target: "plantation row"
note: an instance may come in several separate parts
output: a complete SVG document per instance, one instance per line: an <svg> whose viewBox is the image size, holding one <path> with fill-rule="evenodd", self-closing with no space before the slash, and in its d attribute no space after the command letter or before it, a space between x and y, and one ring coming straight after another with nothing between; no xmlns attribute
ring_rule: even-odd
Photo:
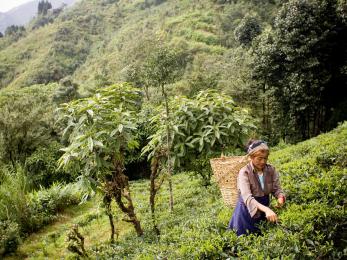
<svg viewBox="0 0 347 260"><path fill-rule="evenodd" d="M198 181L190 179L188 173L182 173L175 177L177 202L172 216L166 208L167 191L162 191L158 202L161 206L158 226L161 231L160 239L154 240L154 234L148 234L141 238L137 238L130 233L120 238L116 244L112 245L103 244L95 249L92 254L98 257L105 258L129 257L135 259L151 259L158 257L172 259L224 259L228 257L238 257L244 259L265 259L269 258L298 259L344 259L347 255L346 245L347 231L346 199L347 165L347 124L345 123L333 131L301 143L277 150L270 155L270 160L277 168L281 174L282 184L287 195L287 203L284 208L276 210L281 221L277 224L264 224L261 237L253 235L237 237L234 233L226 230L232 211L223 205L218 189L215 185L205 188L200 186ZM139 207L139 215L141 219L147 219L149 213L148 208ZM138 195L135 205L146 205L146 198L142 195ZM144 189L144 183L134 183L134 190L139 191ZM150 229L150 223L145 221L145 228Z"/></svg>

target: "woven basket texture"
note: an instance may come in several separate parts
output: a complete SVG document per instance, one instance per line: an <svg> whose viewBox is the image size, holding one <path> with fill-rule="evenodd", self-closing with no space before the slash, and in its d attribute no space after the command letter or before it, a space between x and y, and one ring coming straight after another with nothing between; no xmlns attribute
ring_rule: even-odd
<svg viewBox="0 0 347 260"><path fill-rule="evenodd" d="M241 168L247 164L247 160L245 156L231 156L229 157L223 157L211 159L210 162L214 177L220 189L224 203L229 207L235 207L236 203L238 199L237 178L239 172Z"/></svg>

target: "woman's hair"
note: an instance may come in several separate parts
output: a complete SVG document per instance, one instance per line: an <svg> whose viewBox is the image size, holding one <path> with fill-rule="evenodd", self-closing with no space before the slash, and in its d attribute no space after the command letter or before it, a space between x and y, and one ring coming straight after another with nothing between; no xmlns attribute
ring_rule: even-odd
<svg viewBox="0 0 347 260"><path fill-rule="evenodd" d="M252 156L253 155L259 151L265 151L269 152L269 148L266 142L262 140L250 139L247 144L246 147L246 153L250 156Z"/></svg>
<svg viewBox="0 0 347 260"><path fill-rule="evenodd" d="M245 146L245 152L247 153L249 148L253 142L254 144L254 142L259 140L255 139L251 138L251 140L250 138Z"/></svg>

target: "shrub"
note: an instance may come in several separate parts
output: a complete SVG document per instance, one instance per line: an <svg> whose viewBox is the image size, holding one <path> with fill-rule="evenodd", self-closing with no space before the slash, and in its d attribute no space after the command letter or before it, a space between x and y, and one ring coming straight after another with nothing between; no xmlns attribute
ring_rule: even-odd
<svg viewBox="0 0 347 260"><path fill-rule="evenodd" d="M0 256L9 253L16 251L17 248L20 242L20 240L19 227L17 223L8 220L6 221L0 221Z"/></svg>
<svg viewBox="0 0 347 260"><path fill-rule="evenodd" d="M9 219L14 222L18 223L19 225L26 220L29 214L27 206L27 199L26 195L30 188L30 183L24 171L21 167L16 167L18 169L10 170L3 168L3 180L0 186L0 221Z"/></svg>
<svg viewBox="0 0 347 260"><path fill-rule="evenodd" d="M63 153L59 150L64 147L58 142L54 141L47 145L48 146L40 147L32 154L26 159L25 164L25 168L27 173L35 188L39 188L40 186L47 187L51 185L55 182L72 182L74 177L70 174L58 168L57 161Z"/></svg>
<svg viewBox="0 0 347 260"><path fill-rule="evenodd" d="M41 228L56 219L57 213L61 211L65 208L70 205L75 205L79 203L81 197L79 192L74 184L69 184L65 186L61 184L55 184L48 189L42 189L38 191L28 194L28 206L30 214L29 218L22 224L22 228L24 232L30 233L35 231Z"/></svg>

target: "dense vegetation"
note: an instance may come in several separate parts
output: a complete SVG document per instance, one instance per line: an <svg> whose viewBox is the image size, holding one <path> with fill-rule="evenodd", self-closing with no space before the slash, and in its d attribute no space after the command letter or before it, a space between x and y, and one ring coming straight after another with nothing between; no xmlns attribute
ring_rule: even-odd
<svg viewBox="0 0 347 260"><path fill-rule="evenodd" d="M98 213L94 208L71 222L75 224L67 233L66 227L47 236L44 241L66 248L74 255L107 258L117 257L146 258L272 258L285 255L289 258L342 258L346 256L346 217L345 210L347 149L346 100L346 64L347 4L345 0L248 0L226 1L105 0L99 1L82 0L72 8L52 11L49 1L39 1L38 14L26 27L10 26L0 40L0 256L13 253L26 238L59 218L69 206L80 202L101 205ZM216 186L211 181L210 158L222 154L241 154L246 139L257 136L277 146L270 160L281 172L284 189L288 195L288 205L278 212L281 220L277 225L265 224L262 236L236 237L234 233L224 230L232 211L223 206ZM100 226L104 240L99 243L90 241L86 229L97 234ZM43 249L42 256L62 257ZM140 176L151 179L132 182ZM340 126L331 132L312 138L335 128L341 122ZM22 251L33 258L38 255ZM128 221L136 230L131 230Z"/></svg>
<svg viewBox="0 0 347 260"><path fill-rule="evenodd" d="M153 82L142 71L157 48L163 43L178 50L186 60L184 71L170 86L170 93L192 95L203 89L210 88L226 91L243 104L249 106L259 118L262 133L275 143L282 138L292 142L311 137L335 127L338 122L346 119L346 69L346 48L343 40L346 36L346 1L328 0L255 1L251 0L227 1L82 1L72 8L53 14L40 15L25 28L12 28L7 36L0 38L0 87L25 87L35 84L47 84L71 76L73 81L79 84L82 93L89 93L100 87L122 81L131 81L137 86L149 90L152 102L161 98L153 88Z"/></svg>
<svg viewBox="0 0 347 260"><path fill-rule="evenodd" d="M287 205L282 209L277 209L280 221L277 225L269 224L264 228L262 236L252 236L237 238L235 233L225 230L233 210L223 205L218 188L214 185L207 188L200 185L200 181L187 171L174 176L173 181L176 203L174 212L170 213L167 204L169 195L166 184L157 197L158 216L157 224L162 233L158 239L153 231L148 202L148 181L143 180L131 182L135 207L144 229L144 236L139 238L129 224L116 224L118 239L114 244L108 244L107 218L94 200L82 209L75 208L70 214L76 214L67 223L61 222L37 236L31 237L19 250L16 256L25 256L33 259L42 257L55 258L73 256L66 248L66 236L72 224L79 224L80 232L85 238L85 247L89 257L109 258L152 259L156 257L172 259L223 259L236 256L246 259L258 259L282 257L289 259L305 258L310 259L322 258L327 259L340 259L346 257L346 236L347 220L344 206L346 194L346 164L347 160L346 141L347 127L346 123L331 132L298 144L283 148L277 147L270 157L271 162L281 172L282 184L288 195ZM114 217L120 221L122 215L119 210L114 210Z"/></svg>

